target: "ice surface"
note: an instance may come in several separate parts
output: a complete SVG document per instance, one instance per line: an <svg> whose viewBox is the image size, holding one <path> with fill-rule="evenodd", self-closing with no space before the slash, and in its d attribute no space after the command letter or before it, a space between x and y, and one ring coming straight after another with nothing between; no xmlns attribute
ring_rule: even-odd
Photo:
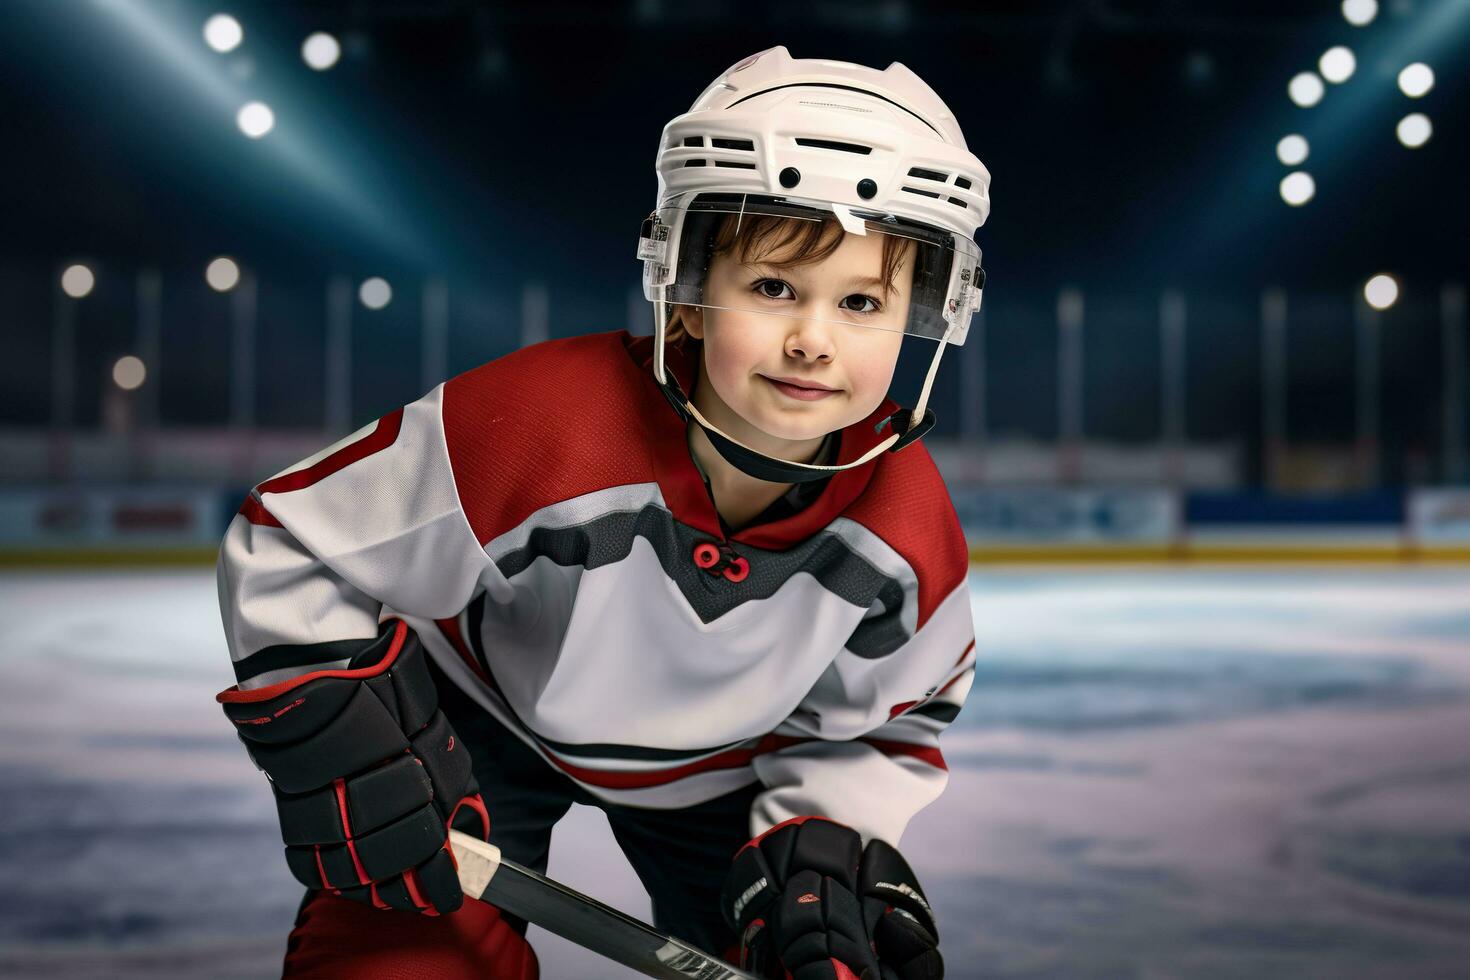
<svg viewBox="0 0 1470 980"><path fill-rule="evenodd" d="M916 818L901 844L936 905L950 977L1464 977L1470 936L1470 571L1424 568L1230 571L1173 569L984 571L971 575L980 669L970 702L943 741L952 776L945 795ZM300 892L284 870L269 791L223 722L211 695L231 682L210 571L0 574L0 615L9 628L0 662L0 975L57 977L273 977ZM646 919L649 903L597 810L577 807L555 829L550 874ZM535 929L531 932L548 980L630 975Z"/></svg>

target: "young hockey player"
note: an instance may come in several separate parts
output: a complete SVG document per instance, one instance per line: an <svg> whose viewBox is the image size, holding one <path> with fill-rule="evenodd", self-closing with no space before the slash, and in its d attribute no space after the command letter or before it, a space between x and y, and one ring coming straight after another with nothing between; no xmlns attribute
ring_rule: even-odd
<svg viewBox="0 0 1470 980"><path fill-rule="evenodd" d="M925 405L944 346L961 343L984 281L973 233L988 215L988 176L941 99L909 69L792 58L779 46L736 63L665 128L657 157L659 195L638 243L655 336L605 333L539 343L455 378L252 490L223 541L217 572L224 623L238 684L218 696L256 762L272 779L290 870L308 889L287 949L287 976L536 977L522 922L460 894L445 827L485 836L513 861L544 872L552 827L574 802L598 806L651 897L656 927L768 977L940 978L937 926L915 875L896 848L906 825L947 783L937 736L959 711L974 673L966 545L944 485L919 438L934 422ZM916 407L903 410L886 394L904 337L935 347Z"/></svg>

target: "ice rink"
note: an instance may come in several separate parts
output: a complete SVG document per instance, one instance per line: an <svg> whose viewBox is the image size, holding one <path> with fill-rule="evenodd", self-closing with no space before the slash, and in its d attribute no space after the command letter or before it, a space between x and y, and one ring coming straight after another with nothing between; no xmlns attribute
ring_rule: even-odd
<svg viewBox="0 0 1470 980"><path fill-rule="evenodd" d="M946 795L916 818L901 843L936 906L950 978L1466 977L1470 946L1470 570L1450 568L1177 569L976 570L971 576L980 665L970 701L943 741L952 776ZM14 630L0 651L0 849L0 974L9 977L274 977L301 890L286 872L269 792L212 699L233 681L218 619L213 571L203 568L152 572L36 572L0 574L0 618ZM649 905L597 811L577 807L555 831L550 874L643 918ZM532 931L547 980L627 975L552 937Z"/></svg>

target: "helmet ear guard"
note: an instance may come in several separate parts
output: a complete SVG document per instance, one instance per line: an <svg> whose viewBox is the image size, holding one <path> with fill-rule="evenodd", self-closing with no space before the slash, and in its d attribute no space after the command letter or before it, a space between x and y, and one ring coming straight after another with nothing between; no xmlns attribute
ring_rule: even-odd
<svg viewBox="0 0 1470 980"><path fill-rule="evenodd" d="M980 306L986 276L972 235L989 214L989 171L968 149L952 114L930 87L899 62L882 71L846 62L793 58L780 45L739 61L706 88L689 111L666 125L658 156L659 205L642 223L637 251L645 295L654 306L654 373L661 390L681 419L699 424L726 461L759 480L792 483L822 479L910 445L932 429L936 418L927 403L945 346L964 343L970 319ZM906 319L897 323L896 314L863 322L834 313L819 316L840 323L892 329L938 341L916 407L895 412L875 426L891 433L858 459L841 465L813 465L769 457L722 432L703 417L666 367L664 350L670 304L723 309L746 309L707 301L705 289L713 244L709 219L723 214L741 223L751 214L836 222L846 235L889 235L908 240L914 250ZM749 312L791 315L753 307Z"/></svg>

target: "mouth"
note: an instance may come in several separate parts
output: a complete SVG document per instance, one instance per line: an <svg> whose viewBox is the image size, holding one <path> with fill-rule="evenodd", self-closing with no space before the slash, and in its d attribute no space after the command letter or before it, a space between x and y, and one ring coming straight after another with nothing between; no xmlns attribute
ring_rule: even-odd
<svg viewBox="0 0 1470 980"><path fill-rule="evenodd" d="M794 399L804 401L815 401L836 394L839 390L817 385L813 382L802 382L798 379L786 380L759 375L774 388L782 394Z"/></svg>

